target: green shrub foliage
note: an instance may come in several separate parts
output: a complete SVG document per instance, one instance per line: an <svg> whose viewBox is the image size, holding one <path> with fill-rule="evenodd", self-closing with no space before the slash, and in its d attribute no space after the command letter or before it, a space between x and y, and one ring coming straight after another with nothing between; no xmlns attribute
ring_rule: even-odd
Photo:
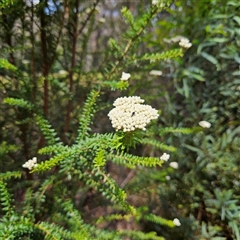
<svg viewBox="0 0 240 240"><path fill-rule="evenodd" d="M239 0L175 1L163 0L141 1L78 1L27 1L17 0L0 2L0 35L1 41L0 62L0 128L0 239L72 239L76 240L95 239L130 239L177 240L188 239L206 240L229 239L240 240L240 175L239 148L240 142L239 113L239 58L240 43L239 38ZM148 123L144 132L140 119L135 130L125 132L121 129L116 131L107 116L117 98L124 96L139 96L158 111L159 118ZM137 106L128 118L132 122L138 110ZM128 80L124 79L124 73L130 73ZM120 124L127 120L122 118Z"/></svg>
<svg viewBox="0 0 240 240"><path fill-rule="evenodd" d="M0 120L3 133L1 137L0 214L0 239L111 239L164 239L154 231L145 231L139 227L141 221L152 222L171 229L175 226L171 218L165 219L157 213L152 213L145 203L139 205L130 200L131 192L124 189L129 179L120 174L119 169L135 173L161 167L163 163L158 154L146 155L134 153L135 149L147 145L168 151L175 151L174 147L162 142L154 142L154 133L150 128L145 132L139 129L131 132L115 131L111 128L107 115L111 103L119 96L126 95L130 83L120 79L122 72L132 68L137 64L148 64L183 56L183 50L179 47L157 53L150 51L138 51L142 44L142 37L157 16L170 6L168 1L161 1L157 4L139 4L134 14L129 7L118 5L116 9L118 17L127 30L119 36L113 32L105 33L100 40L103 45L92 50L92 37L97 34L102 20L99 16L99 11L103 8L104 1L85 2L80 6L78 1L53 2L50 6L48 1L32 2L16 1L12 4L5 4L0 15L1 37L4 44L0 55L2 112ZM114 222L132 226L118 229ZM152 126L156 125L157 121L153 121Z"/></svg>

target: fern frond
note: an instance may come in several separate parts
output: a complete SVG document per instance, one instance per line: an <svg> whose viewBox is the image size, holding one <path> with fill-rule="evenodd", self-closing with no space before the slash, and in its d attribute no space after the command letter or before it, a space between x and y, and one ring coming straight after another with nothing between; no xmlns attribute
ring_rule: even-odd
<svg viewBox="0 0 240 240"><path fill-rule="evenodd" d="M96 110L95 109L97 97L99 96L99 91L93 90L92 90L89 95L87 99L83 108L83 111L79 119L79 123L78 134L76 141L79 142L79 141L84 139L88 136L89 136L88 132L91 130L89 126L91 123L93 117Z"/></svg>
<svg viewBox="0 0 240 240"><path fill-rule="evenodd" d="M102 229L99 229L92 225L85 223L79 211L74 208L73 203L69 200L62 202L59 203L64 207L62 209L67 213L65 214L68 218L67 222L68 222L73 239L82 240L90 239L103 240L113 240L111 239L117 240L122 238L118 237L119 233L118 232L110 231Z"/></svg>
<svg viewBox="0 0 240 240"><path fill-rule="evenodd" d="M0 173L0 203L2 207L2 210L9 216L11 216L13 213L13 209L11 205L12 201L11 195L10 194L7 188L7 184L2 180L7 180L13 177L18 178L20 178L22 173L14 171L16 172L12 172Z"/></svg>
<svg viewBox="0 0 240 240"><path fill-rule="evenodd" d="M116 221L116 220L120 221L118 220L123 220L130 221L133 216L132 214L128 214L124 215L120 214L110 214L112 215L104 216L105 217L101 216L96 222L96 224L99 224L107 221L108 222Z"/></svg>
<svg viewBox="0 0 240 240"><path fill-rule="evenodd" d="M3 68L8 70L17 71L17 67L15 67L15 66L11 64L5 59L0 58L0 68ZM1 5L0 3L0 7L1 9Z"/></svg>
<svg viewBox="0 0 240 240"><path fill-rule="evenodd" d="M159 158L153 157L143 157L135 156L130 154L124 153L120 154L122 155L117 155L109 154L108 156L109 160L110 160L118 164L125 165L135 166L138 165L148 167L162 166L162 162Z"/></svg>
<svg viewBox="0 0 240 240"><path fill-rule="evenodd" d="M74 207L71 201L69 200L66 201L60 204L63 206L63 209L69 217L69 222L71 226L71 231L73 232L77 231L78 233L78 237L82 237L79 239L91 239L90 229L90 225L86 224L79 213Z"/></svg>
<svg viewBox="0 0 240 240"><path fill-rule="evenodd" d="M121 12L124 18L125 22L129 24L131 27L131 29L136 31L137 33L138 29L138 28L135 20L131 12L127 7L123 7L121 10Z"/></svg>
<svg viewBox="0 0 240 240"><path fill-rule="evenodd" d="M99 168L105 166L106 162L105 153L104 149L100 149L97 153L95 158L94 159L94 167Z"/></svg>
<svg viewBox="0 0 240 240"><path fill-rule="evenodd" d="M155 215L151 213L150 214L146 214L142 215L143 219L148 220L146 221L150 221L154 223L167 226L171 228L175 227L175 226L172 220L168 220L161 217Z"/></svg>
<svg viewBox="0 0 240 240"><path fill-rule="evenodd" d="M4 182L0 180L0 200L1 198L0 202L3 211L6 212L6 215L11 216L13 212L13 209L11 205L12 201L12 200L7 188L7 184Z"/></svg>
<svg viewBox="0 0 240 240"><path fill-rule="evenodd" d="M55 151L61 150L54 157L46 161L41 163L30 172L40 171L44 171L48 170L57 165L61 162L65 160L71 159L73 162L75 157L81 155L79 154L86 153L90 148L93 152L96 150L108 148L112 151L117 146L113 144L119 139L115 135L111 133L112 134L95 134L91 137L85 138L86 139L80 141L76 144L70 147L58 146L47 147L42 150L40 150L40 153L51 153L52 150L57 150Z"/></svg>
<svg viewBox="0 0 240 240"><path fill-rule="evenodd" d="M115 57L117 57L121 55L122 51L122 50L117 42L112 38L110 38L108 42L108 44L110 48L114 54Z"/></svg>
<svg viewBox="0 0 240 240"><path fill-rule="evenodd" d="M53 223L50 224L46 222L42 222L35 224L35 227L39 229L45 236L44 240L45 239L53 240L68 239L75 239L73 238L72 237L72 233L67 230L64 229L64 228L57 225Z"/></svg>
<svg viewBox="0 0 240 240"><path fill-rule="evenodd" d="M22 239L22 236L27 235L29 236L29 234L33 233L34 229L34 225L26 218L22 216L20 217L16 215L12 214L11 217L5 218L7 217L3 217L1 220L0 225L0 239Z"/></svg>
<svg viewBox="0 0 240 240"><path fill-rule="evenodd" d="M29 102L23 99L11 98L6 98L3 100L3 104L4 103L14 106L20 107L28 110L32 110L34 106Z"/></svg>
<svg viewBox="0 0 240 240"><path fill-rule="evenodd" d="M41 116L39 115L35 115L35 119L37 124L41 130L43 134L49 145L59 144L60 143L60 139L61 138L57 137L57 133L55 131L51 126L49 122Z"/></svg>
<svg viewBox="0 0 240 240"><path fill-rule="evenodd" d="M124 210L133 214L135 214L136 211L134 207L130 205L126 202L126 196L127 198L126 192L119 187L116 183L110 176L99 169L94 169L91 173L87 173L87 172L83 173L83 178L86 183L88 186L96 188L99 192L101 192L104 197L114 203L121 206Z"/></svg>
<svg viewBox="0 0 240 240"><path fill-rule="evenodd" d="M68 146L65 146L57 144L58 145L53 145L44 147L39 150L38 153L41 154L51 154L55 153L56 154L66 150L69 149Z"/></svg>
<svg viewBox="0 0 240 240"><path fill-rule="evenodd" d="M22 172L13 171L11 172L0 173L0 181L7 180L14 177L15 178L20 178L22 174L20 173Z"/></svg>
<svg viewBox="0 0 240 240"><path fill-rule="evenodd" d="M175 147L167 145L158 141L159 140L149 139L141 139L140 143L141 142L143 144L145 144L153 146L159 149L172 152L176 152L178 150Z"/></svg>
<svg viewBox="0 0 240 240"><path fill-rule="evenodd" d="M118 79L114 81L105 81L103 82L103 86L106 87L110 88L112 91L119 90L125 90L127 89L129 85L128 81L119 81L119 79Z"/></svg>
<svg viewBox="0 0 240 240"><path fill-rule="evenodd" d="M138 56L135 60L141 61L148 60L151 62L153 62L163 60L175 58L184 56L183 55L183 51L180 47L179 49L175 49L167 51L160 53L148 53L142 56Z"/></svg>
<svg viewBox="0 0 240 240"><path fill-rule="evenodd" d="M70 157L75 154L74 150L70 149L69 149L64 152L62 152L58 154L54 157L49 159L49 160L42 162L37 165L38 166L32 169L34 170L31 170L31 173L36 172L36 171L43 172L47 170L49 170L55 166L56 166L62 161L65 159Z"/></svg>
<svg viewBox="0 0 240 240"><path fill-rule="evenodd" d="M5 155L9 153L10 152L15 152L20 149L20 146L15 145L11 145L9 144L5 141L4 140L1 144L0 142L0 159L3 159Z"/></svg>
<svg viewBox="0 0 240 240"><path fill-rule="evenodd" d="M159 134L160 136L164 135L168 133L174 133L187 134L191 134L201 131L202 129L198 127L192 128L177 128L169 127L167 128L162 128L159 130Z"/></svg>

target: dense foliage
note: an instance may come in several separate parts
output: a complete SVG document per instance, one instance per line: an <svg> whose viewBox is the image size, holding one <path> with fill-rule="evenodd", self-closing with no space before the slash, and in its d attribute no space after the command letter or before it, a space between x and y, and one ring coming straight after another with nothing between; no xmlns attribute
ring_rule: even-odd
<svg viewBox="0 0 240 240"><path fill-rule="evenodd" d="M0 60L0 128L0 239L187 239L240 240L240 147L239 107L240 103L240 55L240 30L239 0L170 1L166 0L152 1L81 1L77 0L63 1L17 1L3 1L0 5L0 41L1 45ZM146 126L146 132L142 127L129 131L115 130L107 116L117 98L124 96L140 96L145 102L158 110L159 117ZM178 46L181 38L189 38L193 45L188 49ZM138 110L131 111L129 116L130 122L134 118L137 123ZM121 79L122 72L131 73L129 80ZM204 120L212 124L205 128L197 124Z"/></svg>

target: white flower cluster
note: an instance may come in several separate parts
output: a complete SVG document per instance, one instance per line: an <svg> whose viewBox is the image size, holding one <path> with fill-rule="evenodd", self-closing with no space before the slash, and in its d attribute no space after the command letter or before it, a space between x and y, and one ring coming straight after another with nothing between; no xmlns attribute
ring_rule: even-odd
<svg viewBox="0 0 240 240"><path fill-rule="evenodd" d="M159 0L152 0L152 4L154 5L158 4Z"/></svg>
<svg viewBox="0 0 240 240"><path fill-rule="evenodd" d="M166 5L162 2L164 1L158 0L152 0L152 4L155 5L159 5L159 7L163 7Z"/></svg>
<svg viewBox="0 0 240 240"><path fill-rule="evenodd" d="M133 96L131 97L121 97L115 100L114 104L112 104L116 107L114 108L109 112L108 117L110 118L112 125L116 130L117 131L121 129L125 132L134 131L135 129L139 129L146 130L145 126L153 119L157 119L159 115L157 110L148 105L142 104L144 100L137 96Z"/></svg>
<svg viewBox="0 0 240 240"><path fill-rule="evenodd" d="M159 158L164 161L168 161L170 157L170 155L166 153L165 153Z"/></svg>
<svg viewBox="0 0 240 240"><path fill-rule="evenodd" d="M27 169L32 170L35 166L36 168L38 164L37 163L37 159L38 158L34 157L33 158L29 160L22 165L23 168L29 168Z"/></svg>
<svg viewBox="0 0 240 240"><path fill-rule="evenodd" d="M200 121L199 124L201 127L206 128L210 128L211 127L211 123L210 123L206 121Z"/></svg>
<svg viewBox="0 0 240 240"><path fill-rule="evenodd" d="M127 81L131 76L131 74L129 73L122 72L122 74L120 80L125 81Z"/></svg>
<svg viewBox="0 0 240 240"><path fill-rule="evenodd" d="M174 218L173 222L175 226L181 226L181 223L178 218Z"/></svg>
<svg viewBox="0 0 240 240"><path fill-rule="evenodd" d="M180 46L187 49L191 47L192 45L191 41L190 43L189 40L186 38L182 38L179 43Z"/></svg>
<svg viewBox="0 0 240 240"><path fill-rule="evenodd" d="M176 162L172 162L168 165L171 167L175 169L178 169L178 163Z"/></svg>
<svg viewBox="0 0 240 240"><path fill-rule="evenodd" d="M169 180L167 181L171 180L171 177L167 175L166 177L165 175L166 180Z"/></svg>
<svg viewBox="0 0 240 240"><path fill-rule="evenodd" d="M152 70L148 73L151 75L160 76L162 75L162 71L158 70Z"/></svg>

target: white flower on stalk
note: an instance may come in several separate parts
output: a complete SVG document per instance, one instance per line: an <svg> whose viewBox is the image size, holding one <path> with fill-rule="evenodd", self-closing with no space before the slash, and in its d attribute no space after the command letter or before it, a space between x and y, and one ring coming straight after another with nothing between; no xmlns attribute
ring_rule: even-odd
<svg viewBox="0 0 240 240"><path fill-rule="evenodd" d="M61 75L65 75L69 73L65 70L59 70L59 72L57 72Z"/></svg>
<svg viewBox="0 0 240 240"><path fill-rule="evenodd" d="M101 17L101 19L100 17L98 21L101 23L105 23L106 21L107 20L103 17Z"/></svg>
<svg viewBox="0 0 240 240"><path fill-rule="evenodd" d="M168 165L171 167L175 169L178 169L178 163L176 162L172 162Z"/></svg>
<svg viewBox="0 0 240 240"><path fill-rule="evenodd" d="M189 41L190 40L186 38L182 38L179 43L180 46L187 49L191 47L192 45L193 44Z"/></svg>
<svg viewBox="0 0 240 240"><path fill-rule="evenodd" d="M170 155L166 153L165 153L159 158L164 161L168 161L170 157Z"/></svg>
<svg viewBox="0 0 240 240"><path fill-rule="evenodd" d="M26 5L30 7L33 5L34 6L38 4L39 4L40 0L26 0Z"/></svg>
<svg viewBox="0 0 240 240"><path fill-rule="evenodd" d="M152 4L155 5L157 5L159 1L160 0L152 0Z"/></svg>
<svg viewBox="0 0 240 240"><path fill-rule="evenodd" d="M35 166L36 168L38 164L37 163L37 159L38 158L34 157L33 158L29 160L22 165L23 168L29 168L27 169L32 170Z"/></svg>
<svg viewBox="0 0 240 240"><path fill-rule="evenodd" d="M108 114L108 116L111 121L112 125L116 130L117 131L122 129L125 132L134 131L135 129L139 129L146 130L146 126L151 120L156 119L157 119L159 115L157 110L148 105L142 104L144 100L137 96L133 96L131 97L121 97L115 100L114 104L112 104L116 107L112 109Z"/></svg>
<svg viewBox="0 0 240 240"><path fill-rule="evenodd" d="M168 182L171 178L171 177L167 175L166 177L165 175L166 180L168 180Z"/></svg>
<svg viewBox="0 0 240 240"><path fill-rule="evenodd" d="M154 5L158 5L160 7L164 7L165 5L162 0L152 0L152 4Z"/></svg>
<svg viewBox="0 0 240 240"><path fill-rule="evenodd" d="M27 65L28 63L29 65L30 61L25 59L24 60L23 58L22 63Z"/></svg>
<svg viewBox="0 0 240 240"><path fill-rule="evenodd" d="M198 123L201 127L206 128L210 128L211 127L211 123L210 123L206 121L201 121Z"/></svg>
<svg viewBox="0 0 240 240"><path fill-rule="evenodd" d="M148 73L151 75L160 76L162 75L162 71L158 70L152 70Z"/></svg>
<svg viewBox="0 0 240 240"><path fill-rule="evenodd" d="M178 218L174 218L173 222L175 226L181 226L181 223Z"/></svg>
<svg viewBox="0 0 240 240"><path fill-rule="evenodd" d="M122 76L121 76L120 80L125 81L127 81L131 76L131 74L129 73L122 72Z"/></svg>

